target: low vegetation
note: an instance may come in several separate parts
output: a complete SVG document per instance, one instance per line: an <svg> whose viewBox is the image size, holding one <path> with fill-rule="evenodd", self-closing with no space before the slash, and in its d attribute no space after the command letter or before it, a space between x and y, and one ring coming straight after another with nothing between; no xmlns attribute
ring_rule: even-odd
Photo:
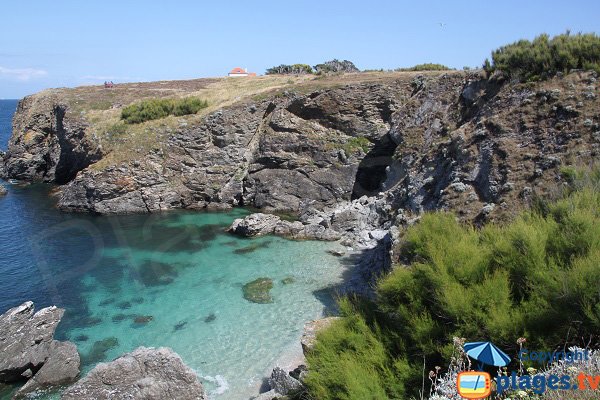
<svg viewBox="0 0 600 400"><path fill-rule="evenodd" d="M313 70L311 66L306 64L297 64L289 65L281 64L281 65L269 68L265 71L267 75L280 74L292 74L297 75L308 74L312 74Z"/></svg>
<svg viewBox="0 0 600 400"><path fill-rule="evenodd" d="M121 113L121 119L128 124L136 124L152 120L164 118L170 115L179 116L195 114L202 109L208 107L207 101L197 98L189 97L178 99L152 99L133 104L124 108Z"/></svg>
<svg viewBox="0 0 600 400"><path fill-rule="evenodd" d="M572 35L568 32L551 38L546 33L536 37L533 41L523 40L504 46L492 52L492 61L486 60L483 66L485 71L490 74L498 70L510 77L522 81L534 81L546 79L555 75L559 72L566 73L573 69L594 70L600 74L600 37L593 33Z"/></svg>
<svg viewBox="0 0 600 400"><path fill-rule="evenodd" d="M289 65L283 64L273 67L266 69L266 75L285 74L283 75L290 74L298 75L318 73L319 74L354 72L359 72L359 69L351 61L345 60L342 61L335 59L334 60L323 62L325 63L318 64L313 67L307 64L295 64Z"/></svg>
<svg viewBox="0 0 600 400"><path fill-rule="evenodd" d="M348 60L339 60L335 59L314 66L314 70L319 74L326 73L350 73L359 72L359 70L354 64L354 63Z"/></svg>
<svg viewBox="0 0 600 400"><path fill-rule="evenodd" d="M422 64L418 64L412 67L406 68L399 68L395 70L397 71L437 71L452 70L452 68L450 68L442 64L432 63L424 63Z"/></svg>
<svg viewBox="0 0 600 400"><path fill-rule="evenodd" d="M340 308L344 317L318 336L318 343L307 359L310 372L306 383L314 397L321 399L379 399L416 397L422 386L424 365L429 370L438 365L446 365L452 354L454 336L471 341L490 340L510 354L517 354L517 338L527 336L529 348L552 350L565 345L581 345L600 330L600 294L597 287L600 274L600 173L576 174L570 172L570 191L554 202L538 201L535 207L507 225L490 224L480 229L460 224L452 213L426 213L419 223L405 231L397 252L404 262L378 283L376 300L342 299Z"/></svg>

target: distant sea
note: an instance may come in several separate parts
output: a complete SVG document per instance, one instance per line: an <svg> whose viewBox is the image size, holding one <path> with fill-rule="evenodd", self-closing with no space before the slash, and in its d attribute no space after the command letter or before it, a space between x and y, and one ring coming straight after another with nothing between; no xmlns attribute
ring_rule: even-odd
<svg viewBox="0 0 600 400"><path fill-rule="evenodd" d="M139 346L171 347L196 371L213 399L244 399L255 393L272 366L288 355L300 353L299 341L304 322L320 316L332 303L333 287L341 281L342 267L338 259L326 252L334 245L325 242L293 241L275 237L244 239L225 234L224 230L234 219L248 213L241 209L226 213L174 212L153 215L99 216L60 213L49 195L52 185L31 185L3 183L10 192L0 200L0 313L27 300L34 301L37 309L51 305L65 308L66 312L57 332L58 339L74 341L82 357L84 374L100 361L108 361ZM272 304L255 304L244 299L242 285L261 277L273 279ZM3 99L0 103L0 148L5 149L10 133L10 122L18 102ZM9 391L0 392L0 399L10 399Z"/></svg>

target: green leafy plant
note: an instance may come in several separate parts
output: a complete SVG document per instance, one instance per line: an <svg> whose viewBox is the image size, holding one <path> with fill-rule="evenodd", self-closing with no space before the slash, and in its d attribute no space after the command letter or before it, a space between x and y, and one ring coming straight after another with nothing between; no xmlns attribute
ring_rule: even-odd
<svg viewBox="0 0 600 400"><path fill-rule="evenodd" d="M552 38L545 34L536 37L533 41L525 40L520 40L509 45L503 46L492 52L492 62L486 59L483 66L488 75L498 70L510 77L522 81L534 81L546 79L555 75L559 72L566 73L573 69L594 70L600 73L600 37L594 33L570 35L570 31Z"/></svg>
<svg viewBox="0 0 600 400"><path fill-rule="evenodd" d="M318 344L308 358L309 374L307 385L316 398L333 399L365 399L356 379L373 393L385 393L386 398L404 398L417 395L422 386L424 361L429 371L452 357L454 337L463 337L469 341L490 340L510 354L517 353L517 337L527 337L529 348L550 349L576 343L574 338L591 337L600 330L600 293L597 286L600 273L600 207L599 172L570 174L574 183L562 198L524 213L511 223L504 225L491 224L479 229L459 223L452 213L433 212L423 215L419 223L407 229L394 253L401 255L403 262L377 284L377 298L373 301L343 299L343 319L318 336ZM342 369L348 366L357 375L352 382Z"/></svg>
<svg viewBox="0 0 600 400"><path fill-rule="evenodd" d="M207 107L208 103L204 100L190 97L179 99L152 99L133 104L122 109L121 118L126 124L136 124L151 120L161 119L170 115L180 116L194 114L200 110Z"/></svg>
<svg viewBox="0 0 600 400"><path fill-rule="evenodd" d="M452 70L452 68L450 68L442 64L432 63L425 63L423 64L419 64L412 67L406 68L399 68L395 70L397 71L435 71Z"/></svg>

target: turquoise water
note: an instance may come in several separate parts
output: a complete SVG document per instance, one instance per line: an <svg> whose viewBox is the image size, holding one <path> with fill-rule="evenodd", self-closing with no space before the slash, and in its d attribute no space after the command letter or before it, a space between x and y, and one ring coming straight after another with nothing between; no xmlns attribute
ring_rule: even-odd
<svg viewBox="0 0 600 400"><path fill-rule="evenodd" d="M57 332L57 338L74 341L82 356L84 374L98 362L110 360L141 345L171 347L196 371L213 399L244 399L256 393L264 378L275 364L288 362L300 352L299 340L304 322L319 316L331 306L335 285L341 281L342 268L338 259L326 252L334 245L322 242L292 241L274 237L244 239L225 234L225 228L236 218L246 214L245 209L225 213L175 212L153 215L137 215L104 217L61 213L54 208L49 185L7 185L10 193L0 201L0 313L27 300L35 300L37 308L54 304L67 310ZM272 304L257 304L243 298L242 285L261 277L273 279Z"/></svg>

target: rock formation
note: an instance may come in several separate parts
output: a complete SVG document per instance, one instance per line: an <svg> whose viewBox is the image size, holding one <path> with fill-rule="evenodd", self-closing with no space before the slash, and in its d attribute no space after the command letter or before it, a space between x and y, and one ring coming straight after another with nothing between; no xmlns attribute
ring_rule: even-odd
<svg viewBox="0 0 600 400"><path fill-rule="evenodd" d="M5 196L8 192L6 188L1 184L0 185L0 197L3 196Z"/></svg>
<svg viewBox="0 0 600 400"><path fill-rule="evenodd" d="M5 383L27 381L23 387L18 391L15 397L19 398L33 391L73 382L79 374L80 358L75 345L69 342L61 342L53 339L54 332L64 313L63 309L52 307L45 308L35 313L33 302L27 302L19 306L11 309L0 317L0 382Z"/></svg>
<svg viewBox="0 0 600 400"><path fill-rule="evenodd" d="M124 355L109 363L100 363L85 377L65 391L62 396L61 400L100 400L107 399L158 400L167 399L190 400L206 400L203 388L193 370L186 366L178 355L168 348L160 348L156 349L142 347Z"/></svg>

